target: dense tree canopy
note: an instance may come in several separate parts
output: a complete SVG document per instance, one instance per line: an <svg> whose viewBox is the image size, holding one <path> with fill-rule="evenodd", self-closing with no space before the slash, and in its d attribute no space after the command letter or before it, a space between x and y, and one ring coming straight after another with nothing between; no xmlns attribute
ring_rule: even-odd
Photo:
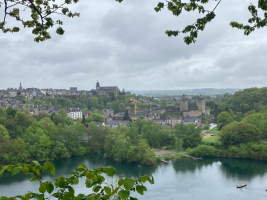
<svg viewBox="0 0 267 200"><path fill-rule="evenodd" d="M220 105L221 109L223 109L227 108L235 112L240 112L245 113L252 110L259 111L263 110L267 108L267 87L262 87L264 88L250 88L235 92L235 94L233 95L225 95L225 96L222 100L222 104Z"/></svg>
<svg viewBox="0 0 267 200"><path fill-rule="evenodd" d="M250 142L255 142L260 140L261 131L255 126L251 124L242 122L232 122L232 123L225 126L222 130L220 134L220 139L224 146L228 147L230 145L235 145Z"/></svg>
<svg viewBox="0 0 267 200"><path fill-rule="evenodd" d="M4 33L9 32L19 32L20 30L19 26L11 27L7 27L7 21L11 20L6 17L13 18L22 24L24 27L31 28L33 34L37 35L34 40L37 42L43 41L51 38L49 31L54 25L59 25L55 32L60 35L63 35L65 31L62 29L63 22L54 18L55 13L72 17L79 16L80 14L72 11L68 8L68 4L76 3L80 0L49 0L45 1L41 0L0 0L0 6L4 6L4 13L3 20L0 24L0 28ZM183 41L187 44L195 43L198 36L199 31L204 31L206 25L216 17L215 12L222 0L192 0L183 2L180 0L166 0L166 2L159 2L154 9L157 13L166 7L175 16L180 16L183 11L189 12L196 11L203 16L199 18L194 23L185 27L182 31L176 30L167 30L165 33L169 36L177 36L181 33L186 34ZM252 16L248 21L249 25L244 25L240 23L233 21L229 24L234 28L242 29L247 36L257 28L264 28L267 24L267 4L266 0L258 0L258 5L256 6L252 4L247 7ZM208 4L214 4L213 10L208 10L204 7ZM258 10L263 11L263 18L258 15ZM25 16L21 14L21 11L26 11ZM120 3L124 0L115 0Z"/></svg>
<svg viewBox="0 0 267 200"><path fill-rule="evenodd" d="M225 111L224 111L220 113L217 118L217 122L219 130L220 130L226 125L232 122L233 120L233 119L229 112Z"/></svg>

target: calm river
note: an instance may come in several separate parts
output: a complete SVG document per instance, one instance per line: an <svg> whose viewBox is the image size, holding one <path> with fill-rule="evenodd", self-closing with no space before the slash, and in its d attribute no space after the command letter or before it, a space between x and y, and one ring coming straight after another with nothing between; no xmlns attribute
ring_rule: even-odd
<svg viewBox="0 0 267 200"><path fill-rule="evenodd" d="M157 166L143 166L136 164L117 163L98 156L85 156L87 157L72 158L67 160L54 162L56 169L56 176L66 175L81 163L85 164L90 168L94 168L101 166L111 165L115 167L117 171L116 177L126 176L136 178L142 175L153 174L155 181L154 185L147 184L148 191L142 196L135 194L138 199L165 200L192 200L232 200L236 199L247 200L256 200L267 199L267 192L264 190L267 189L267 162L254 161L250 160L222 159L205 159L196 161L189 159L176 160L170 161L170 164L160 164ZM17 175L13 177L6 173L0 180L0 196L10 196L19 194L23 194L30 190L38 192L38 184L29 181L29 177L22 174ZM90 192L84 185L84 181L80 181L79 185L75 186L77 194ZM242 189L236 189L236 185L245 182L249 185ZM51 180L53 176L48 175L44 176L44 180Z"/></svg>

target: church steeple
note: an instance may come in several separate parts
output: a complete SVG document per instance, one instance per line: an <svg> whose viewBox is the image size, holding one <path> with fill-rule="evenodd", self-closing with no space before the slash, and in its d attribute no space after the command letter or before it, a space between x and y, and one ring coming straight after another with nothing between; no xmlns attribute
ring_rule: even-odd
<svg viewBox="0 0 267 200"><path fill-rule="evenodd" d="M98 79L96 85L96 90L99 90L100 89L100 85L98 81Z"/></svg>
<svg viewBox="0 0 267 200"><path fill-rule="evenodd" d="M23 90L22 89L22 85L20 81L19 91Z"/></svg>

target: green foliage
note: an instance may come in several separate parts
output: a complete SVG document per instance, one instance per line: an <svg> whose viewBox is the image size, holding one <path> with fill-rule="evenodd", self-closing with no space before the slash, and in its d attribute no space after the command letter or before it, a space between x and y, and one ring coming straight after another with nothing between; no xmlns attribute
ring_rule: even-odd
<svg viewBox="0 0 267 200"><path fill-rule="evenodd" d="M225 147L227 147L231 145L235 145L250 142L259 141L261 133L259 129L255 126L251 124L242 122L233 122L233 123L226 125L221 131L219 135L220 136L220 140Z"/></svg>
<svg viewBox="0 0 267 200"><path fill-rule="evenodd" d="M105 144L104 149L105 147L105 152L104 156L107 158L111 158L115 160L115 161L122 162L122 161L130 163L134 162L148 165L152 165L155 163L154 156L154 151L151 149L146 140L143 139L139 140L137 144L133 144L133 143L130 138L126 136L126 133L130 130L121 131L125 127L120 127L116 130L112 130L108 136L106 137Z"/></svg>
<svg viewBox="0 0 267 200"><path fill-rule="evenodd" d="M104 118L101 114L93 113L92 115L93 121L100 122L104 122Z"/></svg>
<svg viewBox="0 0 267 200"><path fill-rule="evenodd" d="M226 107L227 107L235 112L242 112L243 114L248 112L254 110L257 112L260 112L265 109L267 105L267 100L266 102L267 96L267 87L262 87L264 88L253 88L245 89L242 91L238 91L233 95L229 95L223 98L222 101L221 107L225 108Z"/></svg>
<svg viewBox="0 0 267 200"><path fill-rule="evenodd" d="M191 155L197 157L214 157L218 156L219 152L219 151L212 146L204 145L199 145L199 146L193 149L188 153Z"/></svg>
<svg viewBox="0 0 267 200"><path fill-rule="evenodd" d="M102 114L102 110L106 108L112 109L115 113L120 112L124 112L126 107L130 107L133 108L133 103L129 102L129 98L133 98L134 95L123 95L115 96L113 100L111 96L107 95L89 96L85 96L81 95L79 96L73 95L69 95L63 96L59 95L54 98L50 97L36 98L31 101L26 103L31 103L37 105L48 106L52 106L60 108L78 107L82 109L82 110L86 109L91 111L95 113ZM141 108L138 104L138 109L146 109L147 104L145 104Z"/></svg>
<svg viewBox="0 0 267 200"><path fill-rule="evenodd" d="M255 125L261 132L261 136L264 140L265 139L267 138L267 121L266 119L267 115L262 113L254 113L256 114L252 114L245 117L242 121L243 122L249 123Z"/></svg>
<svg viewBox="0 0 267 200"><path fill-rule="evenodd" d="M183 147L186 148L191 147L195 147L199 145L201 141L201 129L199 128L195 128L195 125L193 124L187 124L189 125L181 124L176 124L173 131L177 138L182 139L183 143Z"/></svg>
<svg viewBox="0 0 267 200"><path fill-rule="evenodd" d="M128 109L126 109L125 114L123 119L126 120L130 121L131 120L129 116L129 112Z"/></svg>
<svg viewBox="0 0 267 200"><path fill-rule="evenodd" d="M213 146L218 147L222 146L221 145L220 138L219 136L214 136L206 139L202 139L201 143L204 144Z"/></svg>
<svg viewBox="0 0 267 200"><path fill-rule="evenodd" d="M209 125L204 125L202 128L202 130L209 130Z"/></svg>
<svg viewBox="0 0 267 200"><path fill-rule="evenodd" d="M16 110L9 106L6 110L7 119L8 118L14 118L15 114L16 114Z"/></svg>
<svg viewBox="0 0 267 200"><path fill-rule="evenodd" d="M0 199L18 199L16 198L25 199L35 199L40 200L53 198L62 199L74 199L78 200L95 199L103 200L116 198L119 199L138 199L129 195L133 195L132 191L136 191L143 196L145 190L147 191L146 187L143 184L147 182L154 185L154 180L152 176L143 176L138 179L126 178L128 177L120 178L115 184L111 184L108 186L104 186L105 177L100 174L104 174L109 177L113 177L116 172L115 168L111 166L101 167L93 169L88 169L84 164L80 164L75 170L74 172L70 172L71 176L69 177L61 176L54 179L54 181L43 181L42 177L42 173L46 171L54 175L55 173L55 169L54 165L50 162L45 162L42 167L37 161L34 161L29 164L21 164L0 166L0 178L5 171L9 171L14 175L22 171L24 174L28 174L32 175L31 181L38 181L39 187L39 193L29 192L23 195L18 195L14 197L6 197L2 196ZM80 178L85 178L85 184L87 188L92 188L92 193L88 194L75 194L75 189L74 191L73 185L77 185Z"/></svg>
<svg viewBox="0 0 267 200"><path fill-rule="evenodd" d="M218 129L220 130L226 125L234 121L233 120L233 119L229 112L225 111L224 111L220 113L217 118Z"/></svg>

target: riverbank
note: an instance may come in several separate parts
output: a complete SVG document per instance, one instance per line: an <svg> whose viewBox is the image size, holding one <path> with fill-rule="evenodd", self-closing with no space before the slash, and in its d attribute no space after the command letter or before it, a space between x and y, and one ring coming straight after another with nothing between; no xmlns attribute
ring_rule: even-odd
<svg viewBox="0 0 267 200"><path fill-rule="evenodd" d="M187 154L186 156L185 152L179 152L171 150L154 150L156 159L159 160L171 160L178 159L187 158Z"/></svg>

